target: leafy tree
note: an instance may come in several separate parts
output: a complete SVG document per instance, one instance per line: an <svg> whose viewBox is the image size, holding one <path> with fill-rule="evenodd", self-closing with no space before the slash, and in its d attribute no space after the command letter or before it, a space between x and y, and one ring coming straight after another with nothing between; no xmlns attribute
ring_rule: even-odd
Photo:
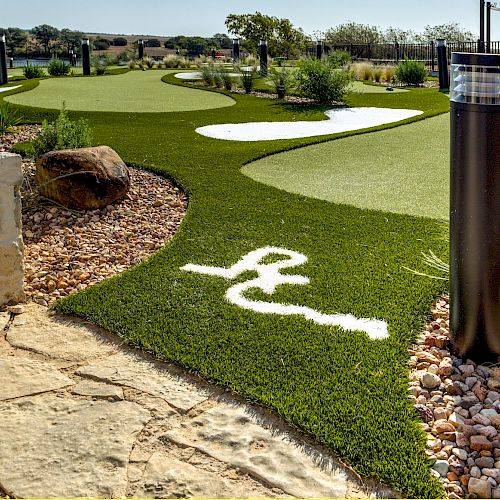
<svg viewBox="0 0 500 500"><path fill-rule="evenodd" d="M473 33L464 29L457 23L454 22L445 24L433 26L427 25L425 28L423 33L418 36L419 41L424 42L429 42L441 38L451 42L474 42L477 38Z"/></svg>
<svg viewBox="0 0 500 500"><path fill-rule="evenodd" d="M37 41L44 49L46 54L49 54L52 47L57 44L59 36L59 30L52 26L45 24L37 26L35 26L31 31L32 34Z"/></svg>
<svg viewBox="0 0 500 500"><path fill-rule="evenodd" d="M159 40L155 38L153 38L145 41L145 46L148 47L161 47L161 44Z"/></svg>
<svg viewBox="0 0 500 500"><path fill-rule="evenodd" d="M79 31L74 31L66 28L61 30L59 37L61 44L66 48L68 52L72 50L76 51L81 45L81 41L84 37L83 33Z"/></svg>
<svg viewBox="0 0 500 500"><path fill-rule="evenodd" d="M126 46L128 45L128 41L126 38L122 37L114 37L112 41L112 45L117 46Z"/></svg>
<svg viewBox="0 0 500 500"><path fill-rule="evenodd" d="M389 27L383 34L384 41L387 43L397 43L402 44L409 43L413 43L416 41L417 37L416 33L411 30L404 30L399 28L393 27Z"/></svg>
<svg viewBox="0 0 500 500"><path fill-rule="evenodd" d="M232 39L226 34L220 33L216 33L212 38L214 46L225 49L231 49L232 47Z"/></svg>
<svg viewBox="0 0 500 500"><path fill-rule="evenodd" d="M261 39L268 41L269 53L272 56L278 55L283 56L288 56L305 43L306 38L302 30L295 28L291 22L287 19L280 19L257 12L254 14L230 14L226 19L225 24L229 32L243 39L242 46L245 50L255 53Z"/></svg>
<svg viewBox="0 0 500 500"><path fill-rule="evenodd" d="M358 44L379 43L383 42L384 36L377 26L361 24L350 21L350 22L339 25L331 28L325 32L325 42L331 44Z"/></svg>
<svg viewBox="0 0 500 500"><path fill-rule="evenodd" d="M111 44L109 40L105 38L96 38L93 42L93 46L95 50L108 50Z"/></svg>
<svg viewBox="0 0 500 500"><path fill-rule="evenodd" d="M24 47L27 41L28 37L27 32L16 27L10 27L5 29L0 27L0 34L4 34L6 38L6 45L9 56L13 57L17 48Z"/></svg>

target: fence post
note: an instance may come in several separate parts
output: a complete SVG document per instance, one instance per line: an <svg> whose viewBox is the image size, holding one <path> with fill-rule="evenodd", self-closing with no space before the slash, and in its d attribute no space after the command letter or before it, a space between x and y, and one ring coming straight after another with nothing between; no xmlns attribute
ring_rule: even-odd
<svg viewBox="0 0 500 500"><path fill-rule="evenodd" d="M0 39L0 85L6 84L8 80L7 69L7 63L6 44L5 35L2 35Z"/></svg>
<svg viewBox="0 0 500 500"><path fill-rule="evenodd" d="M369 42L367 45L367 58L370 62L371 60L371 45Z"/></svg>
<svg viewBox="0 0 500 500"><path fill-rule="evenodd" d="M434 72L435 70L435 45L434 41L432 41L430 42L431 50L431 71Z"/></svg>
<svg viewBox="0 0 500 500"><path fill-rule="evenodd" d="M400 58L400 49L399 44L397 41L395 44L396 60L397 64L398 63Z"/></svg>
<svg viewBox="0 0 500 500"><path fill-rule="evenodd" d="M0 170L2 174L0 178L0 306L21 302L25 299L23 288L23 246L21 222L21 205L20 188L22 180L21 156L10 153L0 153Z"/></svg>

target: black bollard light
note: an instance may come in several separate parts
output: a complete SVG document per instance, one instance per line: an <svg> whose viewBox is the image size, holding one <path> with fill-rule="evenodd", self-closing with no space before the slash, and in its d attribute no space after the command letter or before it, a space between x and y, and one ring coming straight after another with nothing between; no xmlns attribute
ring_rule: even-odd
<svg viewBox="0 0 500 500"><path fill-rule="evenodd" d="M451 153L450 248L450 324L454 346L459 356L468 356L479 362L491 360L495 362L500 352L500 133L500 55L485 54L453 53L451 64Z"/></svg>
<svg viewBox="0 0 500 500"><path fill-rule="evenodd" d="M211 57L214 62L216 59L216 52L215 48L212 48L211 51Z"/></svg>
<svg viewBox="0 0 500 500"><path fill-rule="evenodd" d="M234 62L238 62L240 58L240 44L239 39L234 39L233 42L233 58Z"/></svg>
<svg viewBox="0 0 500 500"><path fill-rule="evenodd" d="M87 76L91 76L90 57L90 44L88 39L83 39L81 43L82 60L83 74L83 75Z"/></svg>
<svg viewBox="0 0 500 500"><path fill-rule="evenodd" d="M316 43L316 58L319 60L321 60L323 56L323 45L322 41L318 40Z"/></svg>
<svg viewBox="0 0 500 500"><path fill-rule="evenodd" d="M8 80L7 69L7 61L6 46L6 42L5 35L0 36L0 85L6 84Z"/></svg>
<svg viewBox="0 0 500 500"><path fill-rule="evenodd" d="M448 62L447 47L446 40L442 39L436 39L436 47L438 60L439 80L439 86L440 90L449 90L449 79Z"/></svg>
<svg viewBox="0 0 500 500"><path fill-rule="evenodd" d="M139 41L138 39L138 59L141 60L144 58L144 42L141 38Z"/></svg>
<svg viewBox="0 0 500 500"><path fill-rule="evenodd" d="M70 49L69 52L69 57L70 65L73 66L74 66L74 62L73 55L74 53L72 49Z"/></svg>
<svg viewBox="0 0 500 500"><path fill-rule="evenodd" d="M259 48L260 60L260 75L264 77L268 75L268 50L267 41L265 40L260 40Z"/></svg>

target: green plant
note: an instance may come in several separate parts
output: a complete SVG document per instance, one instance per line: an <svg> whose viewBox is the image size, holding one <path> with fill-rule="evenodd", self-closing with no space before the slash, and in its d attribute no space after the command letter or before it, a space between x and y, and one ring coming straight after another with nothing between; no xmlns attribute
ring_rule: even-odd
<svg viewBox="0 0 500 500"><path fill-rule="evenodd" d="M221 75L221 79L222 79L225 90L230 91L232 90L233 83L234 79L226 72L222 72Z"/></svg>
<svg viewBox="0 0 500 500"><path fill-rule="evenodd" d="M28 79L42 78L44 75L44 71L42 67L38 65L27 63L23 68L23 75Z"/></svg>
<svg viewBox="0 0 500 500"><path fill-rule="evenodd" d="M271 70L270 77L275 92L278 96L279 99L283 99L289 91L291 84L291 72L283 67L279 70L274 68Z"/></svg>
<svg viewBox="0 0 500 500"><path fill-rule="evenodd" d="M166 68L189 68L191 64L190 65L190 61L183 57L182 57L175 55L168 55L163 58L163 64L164 64Z"/></svg>
<svg viewBox="0 0 500 500"><path fill-rule="evenodd" d="M373 65L368 62L358 62L353 64L352 68L357 79L364 81L365 80L371 80L373 76Z"/></svg>
<svg viewBox="0 0 500 500"><path fill-rule="evenodd" d="M351 72L346 70L338 69L329 63L323 63L322 61L311 59L301 63L296 78L296 86L301 95L312 99L322 104L330 104L342 101L347 93L349 86L353 80L353 76Z"/></svg>
<svg viewBox="0 0 500 500"><path fill-rule="evenodd" d="M380 83L383 77L384 77L385 71L383 67L379 66L374 66L372 73L373 80L378 83Z"/></svg>
<svg viewBox="0 0 500 500"><path fill-rule="evenodd" d="M203 82L209 86L215 86L216 81L216 77L215 66L212 62L208 64L204 65L201 68L201 75Z"/></svg>
<svg viewBox="0 0 500 500"><path fill-rule="evenodd" d="M328 60L333 66L337 68L341 68L347 65L351 62L351 57L349 53L345 51L339 50L335 50L330 56L329 54Z"/></svg>
<svg viewBox="0 0 500 500"><path fill-rule="evenodd" d="M10 128L15 126L20 123L20 118L16 111L13 110L8 103L5 103L0 106L0 136L3 136Z"/></svg>
<svg viewBox="0 0 500 500"><path fill-rule="evenodd" d="M93 64L95 71L96 75L104 75L107 69L112 63L113 62L112 58L111 58L107 56L97 56L93 58Z"/></svg>
<svg viewBox="0 0 500 500"><path fill-rule="evenodd" d="M142 60L143 65L145 65L148 69L152 69L154 67L155 61L150 57L144 57Z"/></svg>
<svg viewBox="0 0 500 500"><path fill-rule="evenodd" d="M90 127L87 121L83 119L75 121L70 120L65 109L63 108L54 122L50 123L44 120L42 126L42 130L40 134L33 142L33 147L35 158L49 151L67 149L87 147L91 146L92 134Z"/></svg>
<svg viewBox="0 0 500 500"><path fill-rule="evenodd" d="M128 62L128 67L133 70L134 69L136 69L137 65L137 61L133 59Z"/></svg>
<svg viewBox="0 0 500 500"><path fill-rule="evenodd" d="M393 83L395 80L395 67L389 65L384 67L384 77L386 82L389 83Z"/></svg>
<svg viewBox="0 0 500 500"><path fill-rule="evenodd" d="M253 89L254 83L254 77L255 71L253 70L251 71L242 71L240 78L241 85L245 91L246 94L250 94Z"/></svg>
<svg viewBox="0 0 500 500"><path fill-rule="evenodd" d="M427 71L424 64L419 62L415 60L406 59L398 64L395 70L395 75L397 79L402 83L408 85L412 85L417 86L423 83L427 76Z"/></svg>
<svg viewBox="0 0 500 500"><path fill-rule="evenodd" d="M71 69L70 65L61 60L57 58L53 58L50 62L47 69L48 74L52 76L64 76L68 75Z"/></svg>

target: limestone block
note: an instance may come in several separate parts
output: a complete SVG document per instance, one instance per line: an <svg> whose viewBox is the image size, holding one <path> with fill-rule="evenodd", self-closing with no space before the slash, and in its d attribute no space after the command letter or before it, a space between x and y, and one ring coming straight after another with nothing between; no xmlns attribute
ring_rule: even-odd
<svg viewBox="0 0 500 500"><path fill-rule="evenodd" d="M0 153L0 307L6 304L19 302L24 300L23 283L23 247L21 221L21 205L20 188L22 181L21 156L8 153Z"/></svg>

